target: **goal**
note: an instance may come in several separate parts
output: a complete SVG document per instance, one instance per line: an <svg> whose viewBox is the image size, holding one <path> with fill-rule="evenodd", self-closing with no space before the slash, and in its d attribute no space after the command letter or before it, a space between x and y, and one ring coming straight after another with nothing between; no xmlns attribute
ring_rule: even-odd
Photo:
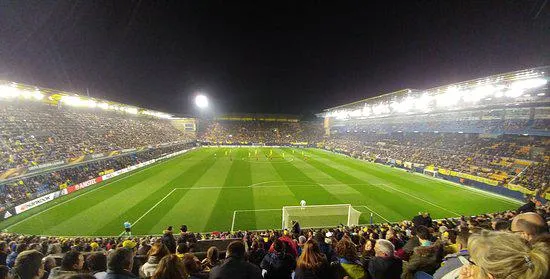
<svg viewBox="0 0 550 279"><path fill-rule="evenodd" d="M312 205L301 207L303 206L284 206L282 210L282 225L283 229L292 227L292 221L298 221L302 228L329 227L333 227L342 224L349 226L358 225L361 212L355 209L349 204L337 204L333 205Z"/></svg>

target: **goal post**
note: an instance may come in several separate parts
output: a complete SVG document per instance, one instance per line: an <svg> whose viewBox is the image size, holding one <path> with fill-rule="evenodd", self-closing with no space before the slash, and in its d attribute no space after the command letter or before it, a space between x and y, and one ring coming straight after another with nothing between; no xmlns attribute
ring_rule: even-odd
<svg viewBox="0 0 550 279"><path fill-rule="evenodd" d="M349 226L358 225L361 212L353 208L352 204L336 204L334 205L320 205L298 206L284 206L282 209L282 227L283 229L292 227L292 221L298 221L302 228L329 227L333 227L342 224Z"/></svg>

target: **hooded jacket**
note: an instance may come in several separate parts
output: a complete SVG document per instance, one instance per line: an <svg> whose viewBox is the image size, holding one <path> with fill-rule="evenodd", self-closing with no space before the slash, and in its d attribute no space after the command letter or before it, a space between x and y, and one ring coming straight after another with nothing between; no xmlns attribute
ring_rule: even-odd
<svg viewBox="0 0 550 279"><path fill-rule="evenodd" d="M296 261L294 257L288 254L277 252L266 254L260 265L261 268L266 270L267 272L264 277L266 279L282 278L286 278L290 279L293 271L296 267Z"/></svg>
<svg viewBox="0 0 550 279"><path fill-rule="evenodd" d="M157 268L158 265L160 260L155 256L149 256L149 257L147 261L144 265L140 267L139 272L141 278L146 278L151 277Z"/></svg>

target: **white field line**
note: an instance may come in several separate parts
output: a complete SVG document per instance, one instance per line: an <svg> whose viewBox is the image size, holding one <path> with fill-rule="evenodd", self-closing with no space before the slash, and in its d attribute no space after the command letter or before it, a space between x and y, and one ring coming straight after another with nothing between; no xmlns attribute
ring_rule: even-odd
<svg viewBox="0 0 550 279"><path fill-rule="evenodd" d="M234 230L234 226L235 222L236 214L237 211L233 211L233 215L232 219L231 230L229 231L233 232Z"/></svg>
<svg viewBox="0 0 550 279"><path fill-rule="evenodd" d="M133 173L129 173L129 174L121 178L110 181L107 183L103 185L84 193L73 197L60 203L54 205L42 211L40 211L32 215L13 224L5 228L8 229L32 218L49 211L55 208L71 201L75 199L79 198L88 194L96 191L113 183L123 180L143 171L144 171L154 166L156 166L159 164L153 164L151 165L146 167L138 171Z"/></svg>
<svg viewBox="0 0 550 279"><path fill-rule="evenodd" d="M155 204L135 221L131 223L131 227L132 227L136 224L145 216L155 208L167 198L174 192L177 190L179 190L179 188L174 188L166 195L160 200ZM124 231L118 236L121 236L126 231Z"/></svg>
<svg viewBox="0 0 550 279"><path fill-rule="evenodd" d="M359 206L353 206L356 207L361 207L365 208L371 212L378 216L384 220L389 223L393 223L392 222L381 215L367 206L366 205L363 205Z"/></svg>
<svg viewBox="0 0 550 279"><path fill-rule="evenodd" d="M462 214L461 214L445 208L441 206L429 201L406 192L400 190L388 185L389 184L385 184L385 186L403 194L407 195L411 197L429 204L456 215L458 217L462 216ZM380 186L374 185L377 187L382 189Z"/></svg>
<svg viewBox="0 0 550 279"><path fill-rule="evenodd" d="M282 183L278 185L260 186L247 185L233 186L208 186L206 185L190 187L177 187L174 189L189 190L207 190L226 189L230 189L259 188L283 188L304 187L315 187L319 186L328 187L335 187L355 185L360 186L384 186L387 184L381 183L376 184L368 183L340 183L322 184L320 183L287 185Z"/></svg>
<svg viewBox="0 0 550 279"><path fill-rule="evenodd" d="M418 173L415 173L415 174L428 179L446 183L447 184L455 187L461 189L467 190L475 194L482 196L494 198L497 198L501 200L510 204L516 205L520 205L524 204L524 202L502 195L495 193L482 190L471 186L463 185L450 181L442 179L431 177L429 176L427 177L422 174ZM499 187L501 186L496 186Z"/></svg>

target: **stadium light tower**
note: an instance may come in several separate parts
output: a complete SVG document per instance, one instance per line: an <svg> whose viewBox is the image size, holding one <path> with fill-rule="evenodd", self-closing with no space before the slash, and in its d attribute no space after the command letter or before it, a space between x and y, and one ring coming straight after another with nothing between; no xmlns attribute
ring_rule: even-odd
<svg viewBox="0 0 550 279"><path fill-rule="evenodd" d="M208 107L208 99L205 95L201 94L198 94L195 98L195 104L200 110L204 109Z"/></svg>

